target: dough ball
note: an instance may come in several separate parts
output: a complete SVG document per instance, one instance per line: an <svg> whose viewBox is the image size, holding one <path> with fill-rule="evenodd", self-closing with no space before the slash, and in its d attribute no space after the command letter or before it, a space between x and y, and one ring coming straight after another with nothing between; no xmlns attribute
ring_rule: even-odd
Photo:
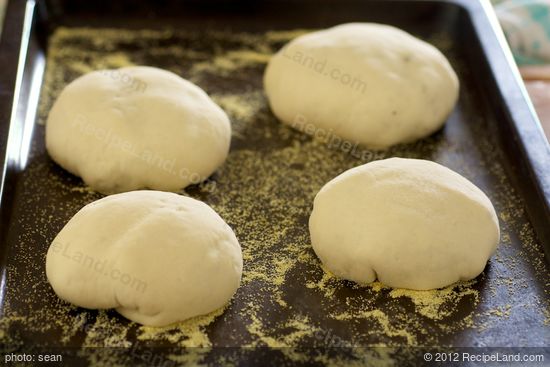
<svg viewBox="0 0 550 367"><path fill-rule="evenodd" d="M447 168L431 161L411 159L392 158L373 162L350 169L327 183L316 196L309 224L312 245L314 250L325 266L338 277L361 283L370 283L376 279L391 287L424 290L444 287L460 280L473 279L482 272L489 258L494 252L499 241L499 224L494 208L485 194L467 179Z"/></svg>
<svg viewBox="0 0 550 367"><path fill-rule="evenodd" d="M353 143L359 143L371 148L380 149L399 143L409 142L430 135L442 126L456 103L458 95L458 79L446 58L434 47L399 29L386 25L363 23L346 24L300 36L288 44L270 60L264 76L265 89L272 110L279 119L295 128L323 139L328 139L334 135Z"/></svg>
<svg viewBox="0 0 550 367"><path fill-rule="evenodd" d="M162 326L214 311L228 302L239 286L242 273L242 256L240 246L231 228L207 205L197 200L172 193L143 190L109 196L85 206L70 220L53 241L48 251L46 261L46 272L48 280L59 297L78 306L93 309L114 308L125 317L141 324L153 326Z"/></svg>
<svg viewBox="0 0 550 367"><path fill-rule="evenodd" d="M171 72L151 67L138 66L109 70L94 71L78 78L65 87L51 109L46 126L46 148L53 160L72 174L79 176L94 190L107 194L146 188L167 191L177 191L192 183L199 183L212 174L227 158L230 143L231 131L229 118L200 88Z"/></svg>

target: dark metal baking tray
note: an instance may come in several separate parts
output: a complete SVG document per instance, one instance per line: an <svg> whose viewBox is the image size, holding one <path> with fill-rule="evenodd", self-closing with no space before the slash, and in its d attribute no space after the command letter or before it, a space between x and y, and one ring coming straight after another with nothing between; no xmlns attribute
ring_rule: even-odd
<svg viewBox="0 0 550 367"><path fill-rule="evenodd" d="M284 0L280 1L131 1L9 1L0 48L0 151L3 167L1 182L0 239L1 250L0 343L2 352L57 351L75 363L154 365L199 361L213 365L233 362L238 365L277 364L319 365L352 361L393 360L404 366L420 347L548 347L549 334L549 268L543 253L550 254L550 151L488 2L463 0L435 1ZM80 207L100 197L51 161L44 149L44 122L51 104L63 86L87 70L103 66L114 66L121 61L167 68L198 83L229 112L234 130L231 153L225 165L210 178L217 190L192 187L185 192L212 205L236 231L245 255L245 274L242 286L223 314L158 331L141 328L111 311L92 311L70 306L57 298L45 279L45 253L54 236ZM375 287L361 287L325 276L311 249L306 224L315 192L326 182L344 170L373 159L393 156L424 158L440 162L466 176L487 193L496 207L503 232L500 247L481 276L471 283L440 291L424 293L399 292ZM445 53L461 78L460 101L443 129L425 140L359 156L331 147L280 124L270 112L261 90L265 56L281 47L295 29L317 29L352 21L371 21L396 25L434 44Z"/></svg>

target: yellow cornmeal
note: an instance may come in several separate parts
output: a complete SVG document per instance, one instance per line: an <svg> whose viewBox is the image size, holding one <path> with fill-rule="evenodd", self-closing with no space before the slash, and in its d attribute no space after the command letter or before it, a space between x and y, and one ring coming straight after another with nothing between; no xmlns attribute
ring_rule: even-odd
<svg viewBox="0 0 550 367"><path fill-rule="evenodd" d="M232 117L233 117L232 122L235 123L235 119L239 122L248 122L253 119L263 105L263 97L262 92L244 93L240 95L228 94L226 95L214 94L210 97Z"/></svg>
<svg viewBox="0 0 550 367"><path fill-rule="evenodd" d="M195 317L179 323L164 327L153 327L141 326L138 330L138 340L146 341L147 340L165 340L182 347L209 347L212 345L207 335L203 329L210 324L225 311L226 306L206 315Z"/></svg>
<svg viewBox="0 0 550 367"><path fill-rule="evenodd" d="M126 338L128 330L125 326L102 310L103 311L99 311L98 315L93 325L86 329L86 338L81 346L85 347L102 347L106 346L111 347L130 347L131 343Z"/></svg>
<svg viewBox="0 0 550 367"><path fill-rule="evenodd" d="M274 348L283 348L294 347L299 340L303 337L311 334L316 330L311 327L310 322L308 317L303 315L293 315L291 319L283 326L290 331L282 336L275 336L269 335L269 330L264 327L265 321L259 313L260 311L260 307L252 302L249 302L246 308L247 314L252 321L246 326L250 334L256 337L254 341L244 346L245 347L267 346Z"/></svg>
<svg viewBox="0 0 550 367"><path fill-rule="evenodd" d="M236 70L245 68L259 63L266 64L269 60L271 56L270 54L266 54L255 52L248 50L237 50L228 52L220 56L215 57L214 59L194 64L190 72L192 74L196 74L206 72L211 72L218 73L222 75L226 75L230 72L234 72Z"/></svg>
<svg viewBox="0 0 550 367"><path fill-rule="evenodd" d="M457 304L464 296L472 295L472 300L476 305L479 301L479 295L477 291L471 287L477 281L471 280L472 281L462 282L437 290L420 291L404 289L392 289L389 294L392 298L405 297L410 299L413 303L417 312L426 317L435 320L439 320L449 316L454 312L453 307L449 307L448 303Z"/></svg>
<svg viewBox="0 0 550 367"><path fill-rule="evenodd" d="M475 146L460 146L443 138L421 141L408 148L395 147L381 155L435 159L472 178L487 170L497 179L491 198L497 208L502 231L501 246L491 261L488 275L439 290L415 291L388 288L378 282L365 286L343 281L324 270L311 248L307 222L314 196L328 180L347 169L366 162L294 131L281 123L274 123L259 79L253 87L244 81L264 68L271 53L306 30L268 32L264 34L208 32L209 39L235 45L233 49L203 50L183 47L176 42L167 46L156 43L178 36L196 43L198 34L177 31L59 28L50 40L45 79L40 101L39 122L44 123L53 102L65 85L78 76L93 70L143 64L168 57L171 62L159 61L159 65L175 72L203 87L228 114L232 122L233 148L226 162L214 175L216 191L201 198L214 208L233 228L242 245L244 265L241 287L231 303L213 313L162 328L145 327L128 322L113 312L86 313L59 300L41 278L35 294L28 295L29 299L44 297L51 300L51 306L30 315L21 315L10 309L10 296L0 323L0 342L13 342L8 328L19 326L39 332L60 331L60 344L73 346L77 337L85 331L84 346L128 346L136 333L138 343L165 343L182 348L182 353L172 353L168 358L179 363L201 365L210 348L218 346L277 347L292 361L309 361L308 356L291 347L300 345L321 347L340 339L352 346L381 348L351 351L356 361L323 355L314 356L312 361L329 366L353 365L393 366L389 347L405 345L436 345L442 336L463 333L480 333L508 322L520 311L529 309L534 321L547 326L550 322L548 287L544 290L546 296L523 301L521 291L532 288L518 265L531 264L534 276L543 279L548 270L532 229L525 223L519 197L508 182L490 139ZM60 213L74 214L81 206L101 197L77 181L71 185L58 174L51 173L44 163L35 163L26 168L33 195L27 199L31 203L48 201L49 195L42 182L47 181L49 189L80 195L82 199L51 204L25 220L36 222L40 237L51 239L51 221ZM209 328L237 315L244 328L244 336L225 330L227 340L215 342ZM31 235L20 239L22 248L38 248L45 254L48 243L38 244ZM463 150L481 150L486 159L477 163L465 160ZM90 362L99 365L117 365L116 357L90 355ZM124 51L118 47L119 43L142 45L144 50ZM320 311L311 311L301 305L302 299L314 302ZM523 247L517 250L512 246L514 235L519 237ZM24 273L22 281L36 285L37 279ZM235 362L229 357L222 357L217 364L230 365ZM436 37L439 47L448 47L446 37ZM470 122L473 129L484 122L474 120ZM225 83L235 75L240 82ZM507 304L497 303L505 294ZM251 141L258 143L253 147L245 143Z"/></svg>
<svg viewBox="0 0 550 367"><path fill-rule="evenodd" d="M406 341L405 345L416 346L417 344L416 338L410 333L405 330L401 329L397 329L391 325L388 315L377 309L373 310L365 311L356 312L358 313L349 312L333 315L331 315L332 318L343 321L360 319L369 318L375 319L379 324L382 328L385 335L392 337L404 337Z"/></svg>
<svg viewBox="0 0 550 367"><path fill-rule="evenodd" d="M341 281L332 274L324 265L320 264L321 269L322 267L323 273L321 279L317 281L310 280L305 283L306 287L312 289L317 289L323 292L325 297L330 299L334 298L334 294L337 289L341 284ZM312 258L306 259L311 262L316 261Z"/></svg>
<svg viewBox="0 0 550 367"><path fill-rule="evenodd" d="M251 122L253 124L253 120L264 105L264 97L262 92L256 91L251 92L246 92L238 95L232 94L211 94L210 97L221 107L225 110L232 122L232 136L237 138L246 139L246 130Z"/></svg>
<svg viewBox="0 0 550 367"><path fill-rule="evenodd" d="M297 30L277 31L269 31L265 33L265 40L273 42L283 42L285 43L289 41L306 33L313 31L311 28L310 30L304 29L295 29Z"/></svg>

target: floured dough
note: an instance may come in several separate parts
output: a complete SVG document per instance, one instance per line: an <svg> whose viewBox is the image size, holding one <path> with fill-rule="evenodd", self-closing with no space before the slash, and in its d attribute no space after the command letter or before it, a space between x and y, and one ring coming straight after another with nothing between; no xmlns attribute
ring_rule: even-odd
<svg viewBox="0 0 550 367"><path fill-rule="evenodd" d="M207 205L197 200L176 194L156 191L135 191L108 196L85 206L70 220L53 241L47 253L46 272L48 280L59 297L78 306L94 309L115 308L118 312L129 319L145 325L162 326L216 310L228 302L239 286L242 273L242 256L240 246L231 228Z"/></svg>
<svg viewBox="0 0 550 367"><path fill-rule="evenodd" d="M303 35L290 42L270 60L264 76L264 86L272 111L281 121L309 134L329 139L334 135L354 144L359 143L371 148L385 148L394 144L408 142L430 135L442 126L456 103L458 95L458 78L444 55L431 45L399 29L386 25L367 23L351 23Z"/></svg>
<svg viewBox="0 0 550 367"><path fill-rule="evenodd" d="M499 224L494 208L485 194L467 179L447 168L431 161L411 159L392 158L373 162L348 170L326 184L315 197L313 210L309 223L310 232L313 249L326 267L339 277L361 283L369 283L377 279L388 286L421 290L443 287L460 280L472 279L482 272L489 258L494 252L499 241Z"/></svg>
<svg viewBox="0 0 550 367"><path fill-rule="evenodd" d="M190 184L196 184L206 179L222 164L228 155L231 133L229 118L208 96L202 89L171 72L151 67L138 66L91 72L75 80L65 87L50 111L46 127L46 147L53 160L72 174L79 176L93 189L106 194L146 188L167 191L177 191Z"/></svg>

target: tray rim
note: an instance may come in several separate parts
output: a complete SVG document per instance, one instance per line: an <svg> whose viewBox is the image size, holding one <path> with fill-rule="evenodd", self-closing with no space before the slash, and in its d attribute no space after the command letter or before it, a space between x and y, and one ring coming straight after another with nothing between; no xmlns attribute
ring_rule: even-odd
<svg viewBox="0 0 550 367"><path fill-rule="evenodd" d="M504 102L502 107L510 122L510 126L515 134L515 150L521 154L524 160L524 165L518 168L518 173L522 174L529 179L535 191L529 192L520 185L515 184L515 189L519 191L525 201L525 208L545 253L547 261L550 265L550 143L544 133L543 129L519 72L518 68L492 5L489 0L442 0L448 3L453 3L460 6L468 12L473 24L492 73L500 99ZM508 174L512 180L517 179L517 174L513 175L507 170ZM540 208L536 207L538 201ZM483 32L484 29L491 32Z"/></svg>

